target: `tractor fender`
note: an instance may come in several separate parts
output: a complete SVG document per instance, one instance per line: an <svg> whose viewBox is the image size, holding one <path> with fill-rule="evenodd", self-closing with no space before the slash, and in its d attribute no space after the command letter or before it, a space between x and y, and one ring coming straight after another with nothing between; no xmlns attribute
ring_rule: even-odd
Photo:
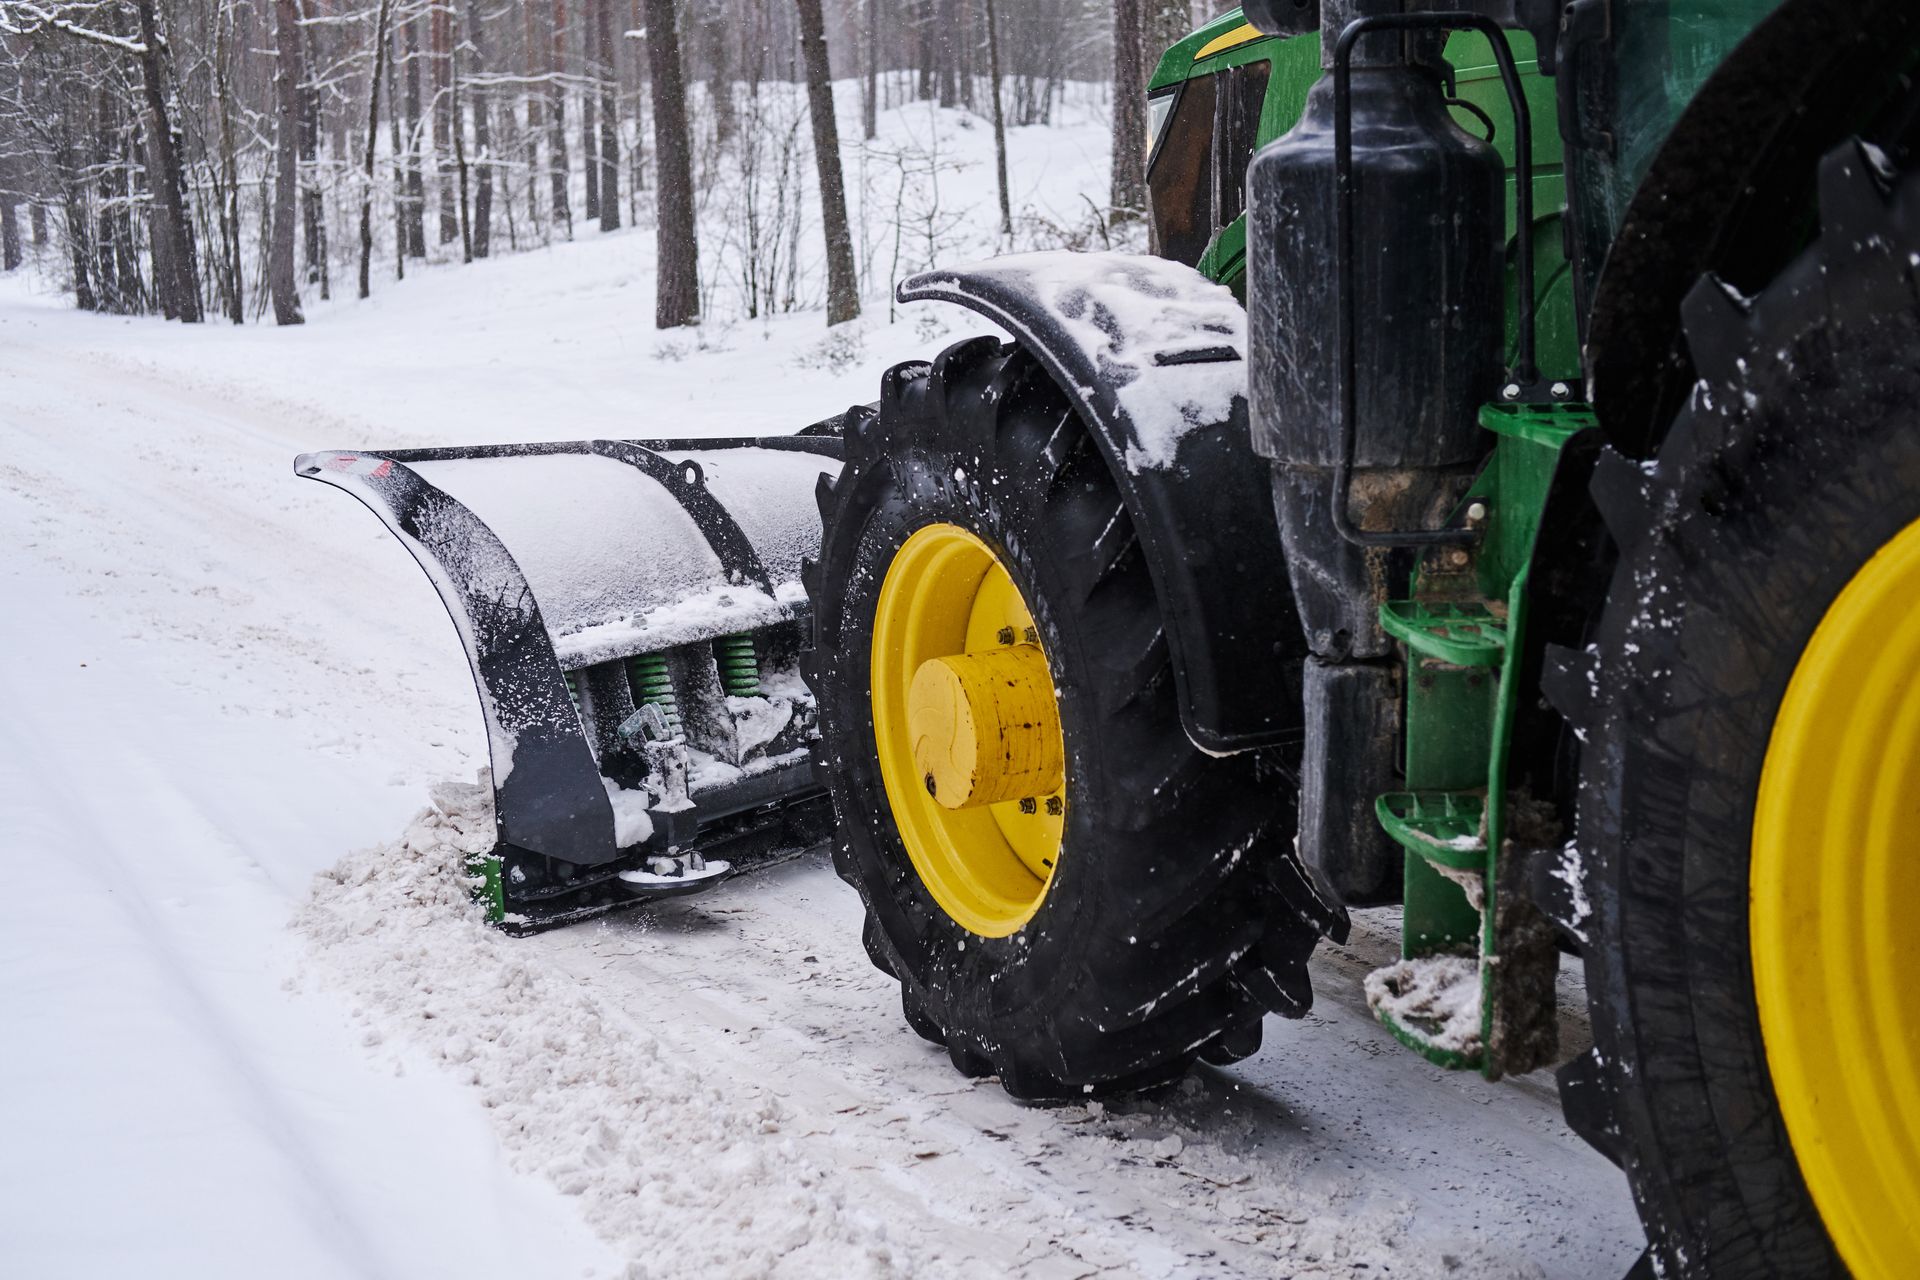
<svg viewBox="0 0 1920 1280"><path fill-rule="evenodd" d="M1230 290L1183 264L1139 254L1058 252L1017 255L911 276L896 291L900 301L940 300L966 307L1002 327L1039 360L1073 403L1117 482L1156 588L1185 731L1197 748L1217 756L1297 740L1301 712L1297 673L1306 650L1293 600L1265 467L1251 450L1246 401L1246 314Z"/></svg>

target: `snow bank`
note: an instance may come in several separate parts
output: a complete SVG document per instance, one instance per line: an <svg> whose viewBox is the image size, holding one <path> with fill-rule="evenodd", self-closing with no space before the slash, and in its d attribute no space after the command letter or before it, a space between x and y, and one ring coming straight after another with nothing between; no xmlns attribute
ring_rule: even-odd
<svg viewBox="0 0 1920 1280"><path fill-rule="evenodd" d="M577 1197L585 1220L627 1259L627 1280L660 1277L885 1277L915 1273L881 1226L847 1204L783 1132L783 1107L757 1087L720 1088L643 1026L602 1005L588 986L541 967L533 953L486 926L470 898L463 860L493 841L490 787L444 783L399 840L357 853L321 875L292 925L311 941L313 965L357 997L370 1046L391 1035L435 1058L476 1090L512 1166L544 1175L564 1194Z"/></svg>

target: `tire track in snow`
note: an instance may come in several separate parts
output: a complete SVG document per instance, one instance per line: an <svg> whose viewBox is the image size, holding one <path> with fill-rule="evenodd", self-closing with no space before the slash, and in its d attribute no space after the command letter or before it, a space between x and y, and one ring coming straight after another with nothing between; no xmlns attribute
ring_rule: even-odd
<svg viewBox="0 0 1920 1280"><path fill-rule="evenodd" d="M1564 1251L1610 1239L1604 1221L1585 1238L1532 1237L1530 1221L1571 1214L1592 1172L1576 1166L1565 1187L1503 1209L1485 1224L1463 1189L1490 1170L1472 1158L1440 1187L1394 1180L1345 1152L1350 1135L1291 1110L1240 1072L1196 1072L1170 1103L1033 1109L1014 1104L991 1082L965 1082L898 1021L894 983L871 970L858 942L858 907L817 855L735 880L706 895L520 941L486 931L453 872L461 848L485 848L493 835L484 790L455 788L399 842L355 855L320 881L299 926L315 942L315 975L360 997L377 1032L425 1047L479 1089L519 1167L540 1171L580 1199L585 1217L647 1276L751 1274L772 1255L771 1274L787 1277L848 1275L846 1249L876 1275L1025 1277L1472 1276L1479 1280L1588 1274L1589 1260ZM661 1169L702 1169L738 1161L785 1214L775 1226L749 1220L725 1247L702 1239L692 1254L683 1228L646 1211ZM676 1204L689 1215L731 1221L737 1195L766 1193L690 1175ZM1485 1100L1456 1102L1445 1092L1395 1108L1408 1117L1438 1101L1417 1142L1490 1111ZM555 1089L552 1064L529 1060L528 1043L565 1048L584 1084ZM1511 1126L1495 1137L1525 1177L1535 1159ZM813 1249L766 1254L767 1234Z"/></svg>

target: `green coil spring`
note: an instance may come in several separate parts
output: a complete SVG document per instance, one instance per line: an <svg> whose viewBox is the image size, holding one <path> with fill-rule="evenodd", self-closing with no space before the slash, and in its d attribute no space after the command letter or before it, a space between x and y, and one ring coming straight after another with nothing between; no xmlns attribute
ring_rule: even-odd
<svg viewBox="0 0 1920 1280"><path fill-rule="evenodd" d="M753 637L745 632L721 637L713 643L721 682L727 695L737 697L754 697L760 694L758 665Z"/></svg>
<svg viewBox="0 0 1920 1280"><path fill-rule="evenodd" d="M656 652L637 655L628 659L627 668L630 689L636 706L651 704L659 708L667 720L670 729L678 729L680 721L676 698L665 654Z"/></svg>
<svg viewBox="0 0 1920 1280"><path fill-rule="evenodd" d="M568 693L577 716L580 711L580 696L576 673L572 672L565 672L564 678Z"/></svg>

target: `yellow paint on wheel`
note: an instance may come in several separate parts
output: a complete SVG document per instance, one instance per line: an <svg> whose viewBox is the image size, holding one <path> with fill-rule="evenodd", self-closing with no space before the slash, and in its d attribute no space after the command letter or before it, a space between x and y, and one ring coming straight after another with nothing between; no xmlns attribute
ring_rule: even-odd
<svg viewBox="0 0 1920 1280"><path fill-rule="evenodd" d="M1040 907L1060 856L1065 822L1065 755L1055 683L1028 604L997 555L980 537L954 524L936 524L919 529L900 547L883 581L876 610L870 659L871 703L880 773L896 828L918 877L939 906L961 926L982 937L1005 937L1021 929Z"/></svg>
<svg viewBox="0 0 1920 1280"><path fill-rule="evenodd" d="M1830 607L1797 665L1770 737L1753 825L1750 926L1756 998L1774 1088L1801 1172L1830 1237L1856 1280L1910 1277L1920 1257L1920 895L1914 891L1920 851L1920 522L1888 542L1859 572Z"/></svg>

